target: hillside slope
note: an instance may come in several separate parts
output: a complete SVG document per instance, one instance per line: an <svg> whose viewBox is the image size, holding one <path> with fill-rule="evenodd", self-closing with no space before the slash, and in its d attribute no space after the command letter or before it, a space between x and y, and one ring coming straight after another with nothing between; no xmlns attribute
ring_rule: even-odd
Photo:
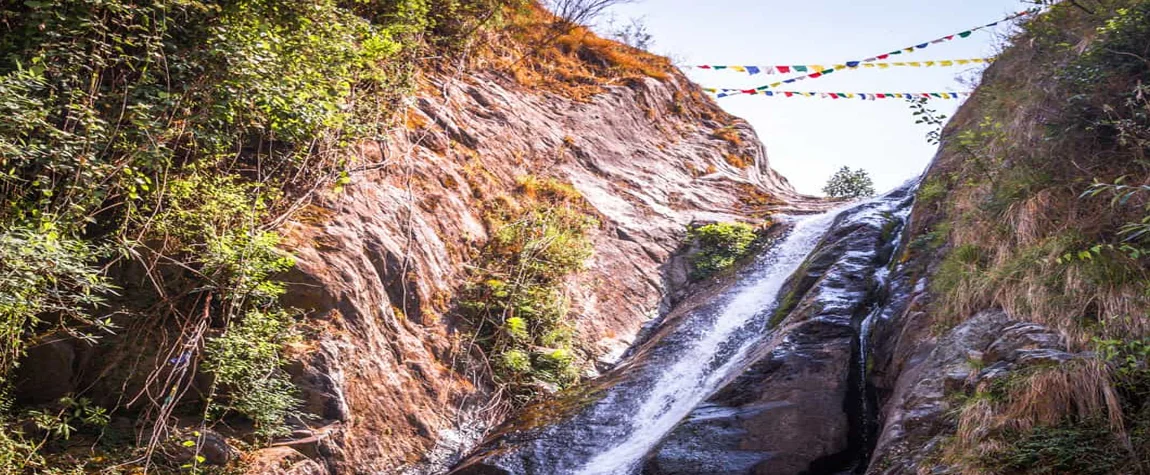
<svg viewBox="0 0 1150 475"><path fill-rule="evenodd" d="M1144 158L1150 141L1150 107L1146 86L1150 80L1150 3L1139 1L1061 2L1027 24L983 76L981 86L946 128L943 143L920 188L891 293L897 296L896 309L872 332L871 380L881 405L881 428L869 473L1144 473L1150 466L1149 346L1150 336L1145 227L1147 164Z"/></svg>

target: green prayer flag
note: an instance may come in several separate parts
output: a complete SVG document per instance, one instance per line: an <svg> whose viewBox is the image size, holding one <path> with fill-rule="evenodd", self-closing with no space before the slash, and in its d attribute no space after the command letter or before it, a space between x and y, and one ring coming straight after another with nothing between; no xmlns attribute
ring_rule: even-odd
<svg viewBox="0 0 1150 475"><path fill-rule="evenodd" d="M796 66L792 66L792 70L799 72L807 72L808 70L807 66L798 65Z"/></svg>
<svg viewBox="0 0 1150 475"><path fill-rule="evenodd" d="M963 31L965 32L958 33L958 36L962 38L966 38L970 36L972 33L972 31Z"/></svg>

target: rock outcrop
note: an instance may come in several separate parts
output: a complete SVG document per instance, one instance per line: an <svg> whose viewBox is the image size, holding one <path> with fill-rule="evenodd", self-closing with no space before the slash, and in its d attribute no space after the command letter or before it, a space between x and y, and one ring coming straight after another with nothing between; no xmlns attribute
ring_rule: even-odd
<svg viewBox="0 0 1150 475"><path fill-rule="evenodd" d="M314 336L300 352L294 374L307 399L307 410L322 417L318 452L336 473L386 473L417 462L442 439L467 444L460 432L466 420L499 421L498 413L479 413L488 401L481 379L464 364L476 355L454 332L449 314L452 296L465 279L465 266L488 236L483 217L484 203L514 195L517 179L527 175L553 177L572 184L597 213L602 225L593 237L596 250L588 269L569 284L580 346L589 357L611 362L627 348L644 322L656 315L667 291L684 286L685 271L671 272L665 267L693 221L728 221L784 206L804 206L804 201L770 167L749 126L725 114L707 100L684 101L693 86L677 73L665 81L647 79L614 86L584 102L524 89L505 77L489 74L437 79L409 112L406 129L395 132L385 144L366 144L353 181L340 193L329 193L284 227L299 264L287 303L307 311ZM727 162L730 153L746 158L744 169Z"/></svg>
<svg viewBox="0 0 1150 475"><path fill-rule="evenodd" d="M863 435L866 425L859 334L865 318L884 304L879 291L902 223L911 206L911 184L883 199L843 213L792 281L775 318L779 321L775 346L761 348L767 352L697 410L662 444L645 468L645 473L662 475L724 473L784 474L789 473L821 473L849 469L865 454Z"/></svg>
<svg viewBox="0 0 1150 475"><path fill-rule="evenodd" d="M924 338L918 346L921 357L908 360L883 412L883 427L873 456L874 462L866 473L891 475L920 473L933 468L935 462L926 460L954 430L954 420L947 415L956 408L954 395L964 393L963 389L976 387L981 382L1008 376L1033 367L1059 365L1080 357L1066 351L1066 341L1056 332L1037 324L1014 321L1000 310L987 310L968 319L934 341Z"/></svg>

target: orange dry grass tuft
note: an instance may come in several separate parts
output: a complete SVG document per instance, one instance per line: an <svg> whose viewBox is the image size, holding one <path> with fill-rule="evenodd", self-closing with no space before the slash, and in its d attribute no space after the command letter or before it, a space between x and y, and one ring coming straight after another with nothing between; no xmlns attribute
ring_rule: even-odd
<svg viewBox="0 0 1150 475"><path fill-rule="evenodd" d="M552 204L582 204L584 200L582 194L571 185L552 178L542 178L532 175L527 175L516 178L519 193L533 200L545 201Z"/></svg>
<svg viewBox="0 0 1150 475"><path fill-rule="evenodd" d="M503 28L496 32L487 32L486 47L480 54L492 67L509 73L522 85L549 90L574 99L584 100L601 91L603 86L625 83L630 80L647 77L663 80L669 79L673 67L670 60L596 35L585 27L568 25L538 4L533 3L510 12Z"/></svg>
<svg viewBox="0 0 1150 475"><path fill-rule="evenodd" d="M742 146L743 142L739 133L731 125L726 127L722 127L717 129L712 132L712 136L725 141L736 147Z"/></svg>
<svg viewBox="0 0 1150 475"><path fill-rule="evenodd" d="M415 107L409 107L405 113L405 127L409 130L415 131L426 128L429 123L428 119Z"/></svg>
<svg viewBox="0 0 1150 475"><path fill-rule="evenodd" d="M740 155L729 153L725 153L724 156L725 161L732 166L740 169L744 169L752 165L753 161L749 159Z"/></svg>

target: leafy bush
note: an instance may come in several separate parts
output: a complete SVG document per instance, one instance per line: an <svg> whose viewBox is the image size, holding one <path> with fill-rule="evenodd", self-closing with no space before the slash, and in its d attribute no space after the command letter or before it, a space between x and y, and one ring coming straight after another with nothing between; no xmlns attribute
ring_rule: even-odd
<svg viewBox="0 0 1150 475"><path fill-rule="evenodd" d="M102 427L107 425L110 419L106 409L93 404L91 400L86 398L63 397L58 402L59 410L41 410L29 411L29 416L38 429L48 432L50 436L58 437L65 440L69 439L78 426Z"/></svg>
<svg viewBox="0 0 1150 475"><path fill-rule="evenodd" d="M871 196L875 193L872 180L867 172L862 169L852 170L848 167L844 166L829 178L827 183L822 190L828 197L835 198L855 198Z"/></svg>
<svg viewBox="0 0 1150 475"><path fill-rule="evenodd" d="M568 310L562 284L567 276L582 269L593 250L587 233L597 225L597 221L587 215L583 199L572 186L551 179L528 176L519 178L519 202L505 201L505 206L488 212L488 219L493 229L492 238L484 249L471 284L462 291L459 310L481 346L494 360L495 381L507 387L517 403L525 403L537 394L540 383L566 386L577 381L576 359L571 351L572 325L567 320Z"/></svg>
<svg viewBox="0 0 1150 475"><path fill-rule="evenodd" d="M745 223L731 222L729 223L717 223L701 226L690 230L688 236L698 244L699 251L690 258L693 279L702 279L732 267L738 261L750 255L754 249L758 236L753 227Z"/></svg>
<svg viewBox="0 0 1150 475"><path fill-rule="evenodd" d="M295 396L295 387L281 368L284 362L281 355L281 348L291 337L290 327L292 323L290 315L282 311L263 312L252 310L230 324L223 335L212 339L207 343L205 369L215 376L215 384L224 390L224 401L209 408L219 412L233 410L247 417L255 424L257 435L271 437L287 435L290 431L284 422L289 416L298 415L299 400Z"/></svg>
<svg viewBox="0 0 1150 475"><path fill-rule="evenodd" d="M104 296L113 292L114 288L94 264L103 251L81 240L59 235L50 224L46 224L39 229L17 227L0 230L0 385L6 386L12 383L8 377L28 347L40 341L43 336L53 333L53 328L39 317L45 314L54 314L62 318L55 324L86 340L94 342L100 332L112 331L111 321L92 317L90 313L104 302Z"/></svg>

